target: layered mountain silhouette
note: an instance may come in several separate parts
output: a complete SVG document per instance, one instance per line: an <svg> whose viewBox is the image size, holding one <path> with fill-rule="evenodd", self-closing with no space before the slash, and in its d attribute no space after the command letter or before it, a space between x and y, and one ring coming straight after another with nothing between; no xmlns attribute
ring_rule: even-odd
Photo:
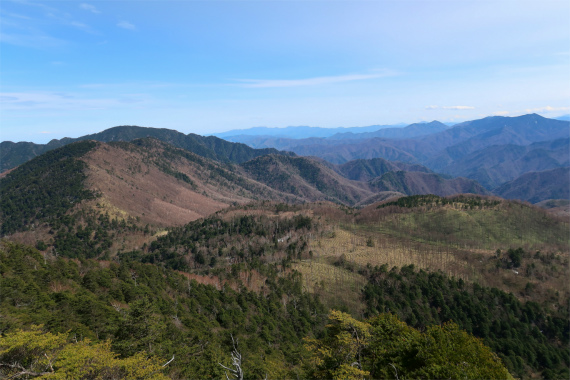
<svg viewBox="0 0 570 380"><path fill-rule="evenodd" d="M538 172L569 166L570 124L567 120L550 119L534 114L516 117L501 117L497 116L465 122L448 127L438 122L414 124L404 128L392 129L382 129L374 132L354 133L344 133L326 138L309 138L299 139L250 136L242 142L258 147L283 149L305 156L316 156L336 164L344 164L353 160L380 158L422 165L437 173L441 173L456 177L466 177L477 181L490 191L529 172ZM538 199L533 195L519 194L523 200Z"/></svg>
<svg viewBox="0 0 570 380"><path fill-rule="evenodd" d="M150 137L128 141L103 142L84 140L51 150L2 175L0 186L2 194L1 220L7 229L33 224L36 219L61 217L79 201L115 215L132 218L155 225L182 224L203 217L232 204L244 204L252 201L267 200L291 203L330 201L350 206L361 205L391 196L430 193L440 195L470 192L486 195L487 191L473 180L444 178L421 166L376 159L368 161L364 160L339 166L312 157L296 157L280 154L263 155L238 164L229 161L226 154L219 161ZM43 207L52 196L56 196L58 207L52 212L46 212ZM399 178L399 182L386 185L389 174ZM248 147L245 152L254 156L259 153ZM418 170L407 172L391 172L397 169ZM212 153L201 146L199 152Z"/></svg>
<svg viewBox="0 0 570 380"><path fill-rule="evenodd" d="M544 118L538 115L525 115L518 117L490 117L458 124L451 128L439 122L413 124L404 128L386 128L376 131L299 139L252 136L260 146L275 146L256 149L241 143L234 143L212 136L187 135L173 130L127 126L114 127L96 134L52 141L48 144L2 142L0 148L1 167L4 172L48 151L79 141L91 140L115 143L137 141L130 145L115 144L103 149L137 151L140 157L128 159L134 162L150 155L149 151L162 152L161 164L144 159L161 169L163 174L173 173L177 182L187 178L197 187L192 190L223 204L256 199L277 199L291 202L326 200L349 205L362 205L385 196L377 194L425 194L448 195L459 193L493 194L534 202L558 196L566 198L564 189L568 187L568 176L555 176L551 170L569 166L570 122ZM122 159L116 158L114 166L105 167L105 172L117 171ZM197 173L213 173L211 179ZM525 181L533 183L535 187L522 185ZM393 138L380 137L376 135L397 136ZM277 150L287 148L296 153Z"/></svg>
<svg viewBox="0 0 570 380"><path fill-rule="evenodd" d="M506 199L516 199L525 200L534 203L552 199L570 199L570 167L564 167L543 171L526 173L517 178L502 185L494 190L494 193Z"/></svg>
<svg viewBox="0 0 570 380"><path fill-rule="evenodd" d="M441 172L454 176L463 176L477 180L488 189L492 189L525 173L541 171L568 166L570 157L570 139L566 138L533 143L525 146L508 144L504 145L493 145L476 151L456 160L451 164L440 169Z"/></svg>
<svg viewBox="0 0 570 380"><path fill-rule="evenodd" d="M5 141L0 144L0 162L2 171L15 167L38 155L55 148L63 146L76 141L91 140L104 142L123 141L129 141L146 137L153 137L176 147L191 151L201 156L221 161L240 163L262 155L271 154L288 154L272 149L253 149L246 145L242 144L231 143L213 136L206 137L194 134L184 134L170 129L147 128L135 126L117 126L98 133L75 138L65 138L58 140L53 140L44 145L27 142L15 142Z"/></svg>
<svg viewBox="0 0 570 380"><path fill-rule="evenodd" d="M353 139L359 140L371 138L382 138L399 139L414 138L444 131L450 127L438 121L433 121L429 123L415 123L402 128L385 128L373 132L353 133L355 132L339 133L331 136L330 139L338 140Z"/></svg>
<svg viewBox="0 0 570 380"><path fill-rule="evenodd" d="M404 124L396 124L394 125L376 125L361 127L352 127L346 128L342 127L336 128L329 128L302 126L293 126L282 128L256 127L245 129L232 130L220 133L214 133L213 136L219 137L230 141L239 142L247 136L257 136L300 139L299 138L319 137L323 138L346 132L355 133L375 132L381 129L400 128L407 126Z"/></svg>

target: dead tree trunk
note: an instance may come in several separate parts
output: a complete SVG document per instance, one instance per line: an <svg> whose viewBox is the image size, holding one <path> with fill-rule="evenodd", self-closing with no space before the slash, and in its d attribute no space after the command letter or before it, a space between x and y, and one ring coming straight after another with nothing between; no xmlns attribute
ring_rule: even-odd
<svg viewBox="0 0 570 380"><path fill-rule="evenodd" d="M229 368L219 363L218 364L231 374L232 378L238 380L243 380L243 372L241 367L242 361L242 357L240 353L237 348L238 343L237 338L235 341L232 334L231 335L233 347L231 354L232 360L232 366L235 368ZM226 380L230 380L230 377L228 376L228 372L226 372Z"/></svg>

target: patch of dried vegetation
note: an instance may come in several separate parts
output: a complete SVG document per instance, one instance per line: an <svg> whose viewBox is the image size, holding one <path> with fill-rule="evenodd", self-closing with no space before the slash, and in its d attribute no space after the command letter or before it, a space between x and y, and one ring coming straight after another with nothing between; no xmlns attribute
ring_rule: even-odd
<svg viewBox="0 0 570 380"><path fill-rule="evenodd" d="M223 208L226 204L196 192L189 184L165 173L151 163L145 162L144 157L140 152L130 151L106 144L102 144L83 158L88 165L88 185L90 189L96 191L100 196L97 202L102 211L113 217L125 218L131 216L144 223L162 226L181 225L211 214Z"/></svg>

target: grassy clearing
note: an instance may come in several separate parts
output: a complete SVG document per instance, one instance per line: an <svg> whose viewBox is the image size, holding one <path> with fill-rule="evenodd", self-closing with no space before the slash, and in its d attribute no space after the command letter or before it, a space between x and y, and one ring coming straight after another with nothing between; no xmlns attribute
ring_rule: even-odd
<svg viewBox="0 0 570 380"><path fill-rule="evenodd" d="M515 208L517 218L505 214L505 210L439 210L423 213L393 214L375 223L347 223L328 226L329 230L309 241L313 258L323 265L334 267L335 262L344 262L343 267L355 271L368 265L375 266L401 267L412 264L417 268L429 271L441 271L449 276L486 286L492 286L514 294L520 298L541 303L547 299L549 303L563 305L569 294L564 284L569 274L568 259L567 224L547 218L540 220L544 215L525 206L524 208ZM505 254L497 256L495 251L521 247L526 251L520 267L512 268L507 265ZM540 258L534 257L537 251L542 251Z"/></svg>
<svg viewBox="0 0 570 380"><path fill-rule="evenodd" d="M303 285L306 291L317 294L321 297L322 302L329 308L346 308L359 314L364 310L364 305L361 299L361 292L367 281L365 277L357 273L352 272L344 268L333 265L322 260L296 262L292 268L298 271L303 275Z"/></svg>
<svg viewBox="0 0 570 380"><path fill-rule="evenodd" d="M564 251L568 250L568 224L553 219L544 213L528 206L515 204L510 204L503 208L478 210L443 208L421 212L402 213L387 215L374 223L365 223L357 224L356 228L370 232L379 232L396 237L409 239L419 242L444 245L459 248L473 248L489 250L493 250L499 247L512 247L525 246L531 249L544 249L547 245L552 249Z"/></svg>
<svg viewBox="0 0 570 380"><path fill-rule="evenodd" d="M327 257L339 257L344 255L345 260L352 262L360 266L365 266L369 264L373 266L379 266L386 264L390 267L396 266L400 267L412 264L419 268L436 271L441 271L455 277L473 280L474 272L470 264L465 260L461 258L457 249L436 245L424 244L390 237L381 233L372 234L364 234L357 229L353 231L337 228L328 238L324 237L312 243L310 248L313 252L313 256L318 258Z"/></svg>

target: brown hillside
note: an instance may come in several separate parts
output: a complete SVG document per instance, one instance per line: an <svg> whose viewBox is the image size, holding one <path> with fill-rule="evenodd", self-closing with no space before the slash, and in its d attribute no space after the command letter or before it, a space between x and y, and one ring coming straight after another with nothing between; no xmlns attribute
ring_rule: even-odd
<svg viewBox="0 0 570 380"><path fill-rule="evenodd" d="M197 193L190 185L163 172L155 165L148 162L140 152L128 150L106 144L101 144L83 159L88 165L88 183L90 188L100 193L98 204L112 215L125 217L129 215L140 218L142 222L161 225L176 225L183 224L218 211L226 205L222 202Z"/></svg>
<svg viewBox="0 0 570 380"><path fill-rule="evenodd" d="M353 205L361 200L369 197L374 194L365 182L350 180L337 173L327 165L323 164L320 160L309 157L292 157L273 155L268 155L254 159L240 165L249 177L263 183L276 190L294 195L311 202L325 200L342 203L346 205Z"/></svg>
<svg viewBox="0 0 570 380"><path fill-rule="evenodd" d="M130 216L137 218L142 222L162 226L180 225L211 214L232 204L243 204L256 200L264 200L268 199L285 202L299 202L306 198L275 189L247 177L239 166L214 161L154 139L143 139L128 143L101 143L82 159L88 164L88 186L100 194L98 205L110 214L123 217Z"/></svg>

